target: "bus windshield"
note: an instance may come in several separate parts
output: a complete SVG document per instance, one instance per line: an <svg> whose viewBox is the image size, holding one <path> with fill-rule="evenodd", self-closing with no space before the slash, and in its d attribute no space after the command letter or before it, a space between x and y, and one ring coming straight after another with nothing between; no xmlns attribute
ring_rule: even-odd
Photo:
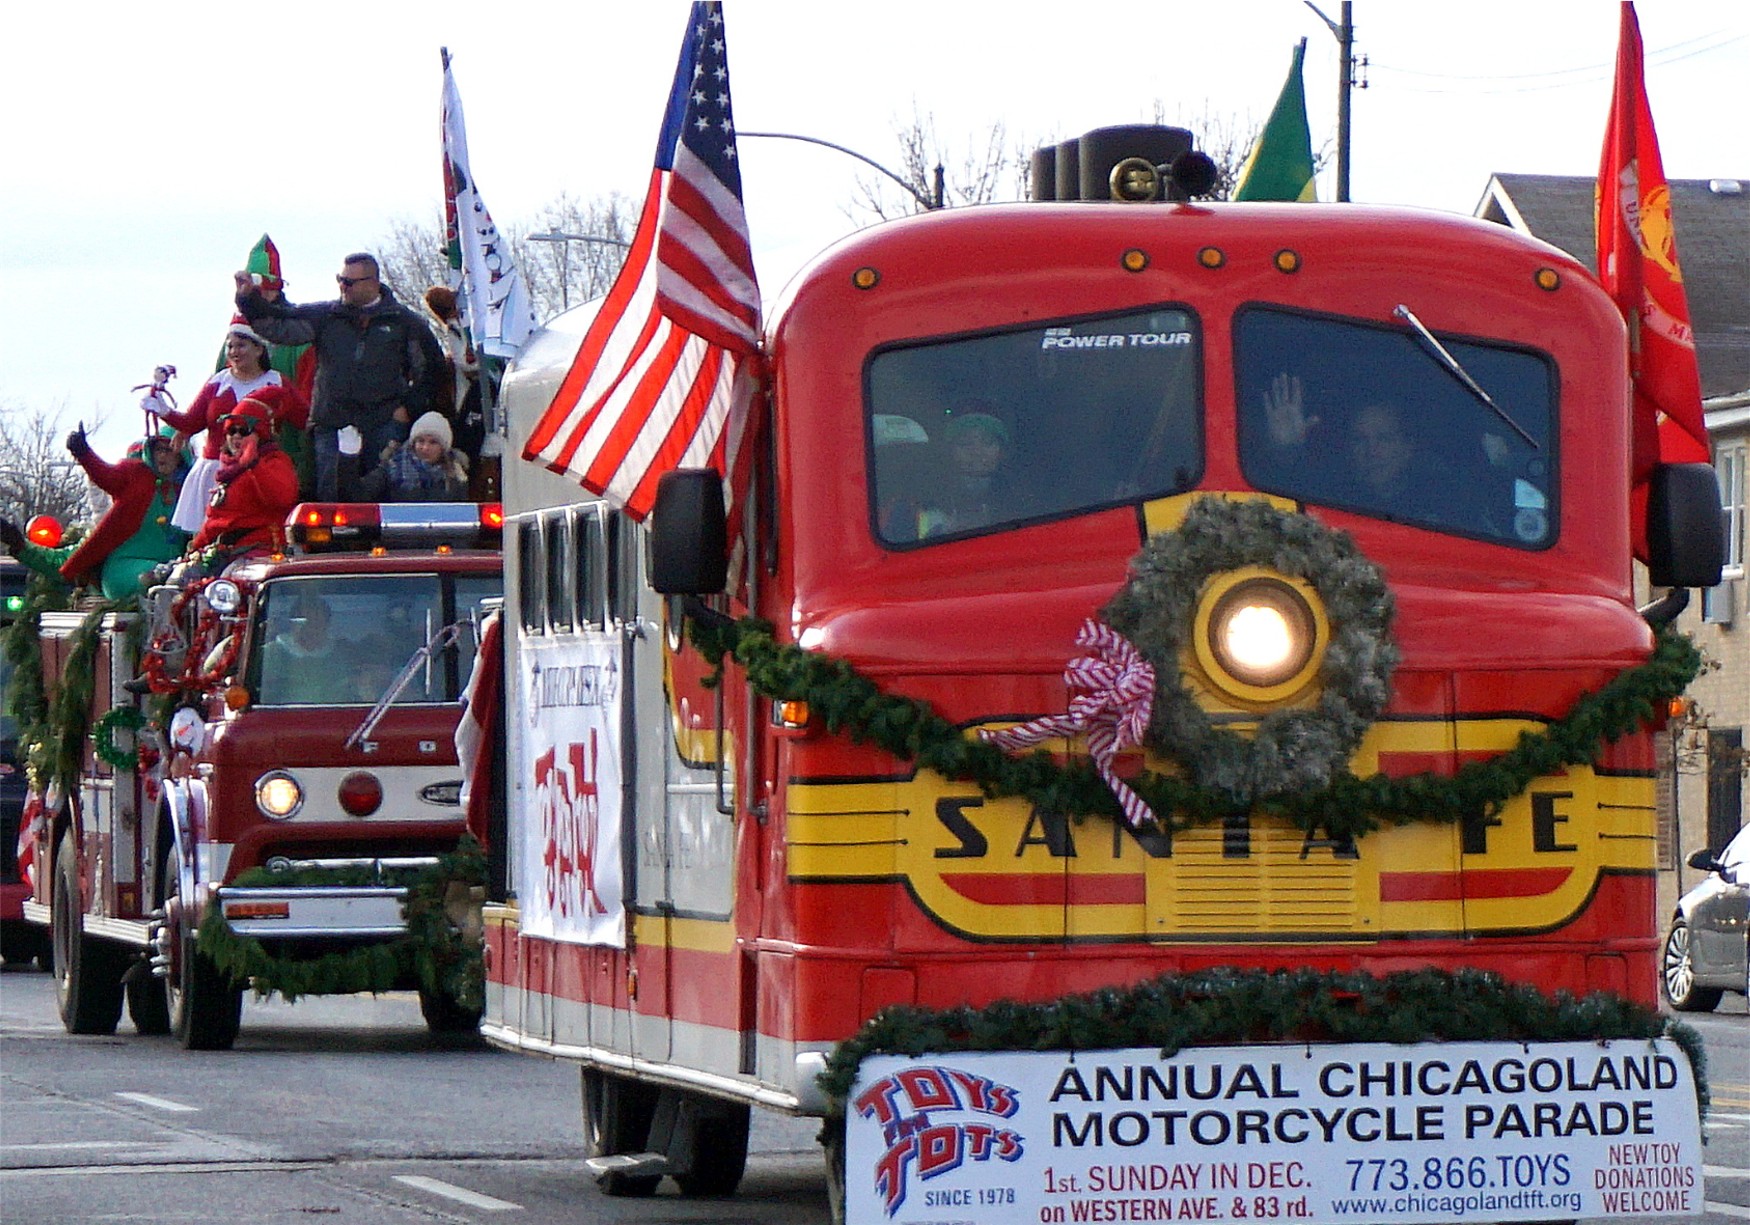
<svg viewBox="0 0 1750 1225"><path fill-rule="evenodd" d="M1253 306L1239 313L1234 330L1240 459L1246 479L1257 489L1398 522L1530 549L1548 548L1556 538L1555 371L1546 356L1515 347L1442 338L1439 343L1495 404L1493 408L1409 331L1367 322Z"/></svg>
<svg viewBox="0 0 1750 1225"><path fill-rule="evenodd" d="M472 667L480 600L498 595L498 584L481 575L478 582L444 581L436 574L391 575L280 579L264 585L259 597L247 680L259 706L373 705L385 694L416 651L454 621L463 623L455 646L437 650L417 668L395 699L397 705L456 702Z"/></svg>
<svg viewBox="0 0 1750 1225"><path fill-rule="evenodd" d="M889 347L872 356L864 373L873 522L878 539L891 547L925 545L1187 490L1197 484L1203 465L1200 347L1195 318L1185 308L1163 308Z"/></svg>

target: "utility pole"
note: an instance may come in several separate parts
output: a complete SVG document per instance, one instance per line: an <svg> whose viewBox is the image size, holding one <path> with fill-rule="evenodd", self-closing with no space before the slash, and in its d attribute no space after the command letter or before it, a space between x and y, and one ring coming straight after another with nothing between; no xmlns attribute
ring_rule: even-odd
<svg viewBox="0 0 1750 1225"><path fill-rule="evenodd" d="M1336 200L1341 203L1350 201L1349 165L1351 141L1351 92L1353 88L1365 88L1367 82L1355 80L1357 66L1353 52L1354 32L1351 13L1352 0L1341 0L1339 20L1334 22L1310 0L1303 1L1326 25L1339 44L1338 110L1336 183ZM1363 57L1360 66L1364 68L1367 60Z"/></svg>

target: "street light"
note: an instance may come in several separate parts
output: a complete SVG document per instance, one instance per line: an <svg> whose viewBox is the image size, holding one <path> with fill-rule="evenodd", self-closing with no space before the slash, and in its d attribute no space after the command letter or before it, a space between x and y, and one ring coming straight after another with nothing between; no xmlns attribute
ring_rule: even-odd
<svg viewBox="0 0 1750 1225"><path fill-rule="evenodd" d="M616 246L630 250L630 243L615 237L569 233L555 230L527 235L528 241L560 244L562 310L569 310L569 243L574 242L584 242Z"/></svg>
<svg viewBox="0 0 1750 1225"><path fill-rule="evenodd" d="M865 163L896 182L926 210L938 210L944 208L944 167L939 163L935 166L933 179L934 199L925 196L912 184L898 174L863 154L838 144L816 137L780 132L760 132L738 131L737 137L790 139L823 146L845 154Z"/></svg>

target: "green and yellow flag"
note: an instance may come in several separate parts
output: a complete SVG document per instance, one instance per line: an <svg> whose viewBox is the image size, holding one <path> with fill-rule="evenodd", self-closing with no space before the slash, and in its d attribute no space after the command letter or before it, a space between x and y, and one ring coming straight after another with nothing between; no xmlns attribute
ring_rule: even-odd
<svg viewBox="0 0 1750 1225"><path fill-rule="evenodd" d="M1309 202L1315 200L1314 166L1304 92L1303 65L1306 43L1304 37L1295 49L1289 74L1274 108L1251 153L1240 170L1232 199L1238 201L1266 201Z"/></svg>

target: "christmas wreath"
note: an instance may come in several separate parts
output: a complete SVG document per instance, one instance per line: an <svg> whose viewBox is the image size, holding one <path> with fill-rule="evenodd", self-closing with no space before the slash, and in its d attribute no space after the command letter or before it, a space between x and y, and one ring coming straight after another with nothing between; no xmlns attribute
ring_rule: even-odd
<svg viewBox="0 0 1750 1225"><path fill-rule="evenodd" d="M145 726L147 721L143 712L133 706L117 706L108 711L92 725L91 734L95 753L99 759L118 771L135 769L139 759L138 746L123 748L115 740L118 732L136 733Z"/></svg>
<svg viewBox="0 0 1750 1225"><path fill-rule="evenodd" d="M1386 708L1398 654L1389 634L1394 605L1383 575L1344 534L1265 502L1204 498L1192 505L1179 529L1152 537L1132 562L1127 583L1101 612L1106 623L1125 637L1153 664L1157 683L1144 743L1183 765L1198 785L1244 807L1261 797L1326 788L1343 769L1367 729ZM1313 707L1276 709L1263 716L1250 737L1216 726L1181 677L1180 659L1190 638L1198 600L1212 576L1244 566L1260 566L1306 581L1319 594L1332 632L1319 669L1321 692Z"/></svg>

